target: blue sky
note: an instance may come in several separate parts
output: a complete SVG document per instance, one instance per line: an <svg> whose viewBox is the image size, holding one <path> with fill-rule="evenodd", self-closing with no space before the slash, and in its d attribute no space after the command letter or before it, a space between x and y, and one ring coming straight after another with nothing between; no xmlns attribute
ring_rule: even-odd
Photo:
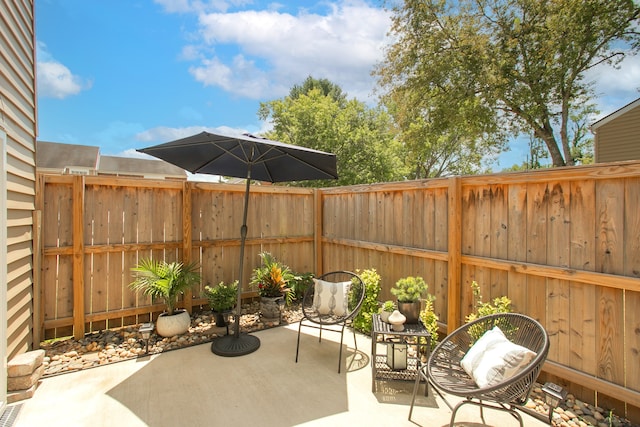
<svg viewBox="0 0 640 427"><path fill-rule="evenodd" d="M171 0L37 0L36 5L39 140L97 146L106 155L135 155L135 149L164 142L206 130L234 133L245 130L256 134L270 126L257 118L259 102L285 97L293 85L303 82L306 77L326 78L341 86L348 96L375 105L374 80L369 73L382 58L390 19L378 1L353 0L349 1ZM601 117L640 97L640 57L627 58L618 70L603 66L587 75L595 84ZM526 146L513 141L510 153L502 155L496 170L525 160Z"/></svg>

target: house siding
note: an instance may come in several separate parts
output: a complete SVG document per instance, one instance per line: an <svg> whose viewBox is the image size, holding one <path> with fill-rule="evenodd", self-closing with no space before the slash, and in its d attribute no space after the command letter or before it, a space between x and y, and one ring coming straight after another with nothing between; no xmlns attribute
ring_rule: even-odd
<svg viewBox="0 0 640 427"><path fill-rule="evenodd" d="M0 1L0 115L0 126L6 134L6 174L2 177L6 184L6 245L7 249L6 270L7 327L6 334L8 359L33 348L33 291L34 287L33 270L33 221L35 205L35 149L36 131L35 58L35 39L34 4L33 0Z"/></svg>
<svg viewBox="0 0 640 427"><path fill-rule="evenodd" d="M612 162L630 160L640 160L640 105L633 109L598 127L595 131L595 161L599 163L604 162Z"/></svg>

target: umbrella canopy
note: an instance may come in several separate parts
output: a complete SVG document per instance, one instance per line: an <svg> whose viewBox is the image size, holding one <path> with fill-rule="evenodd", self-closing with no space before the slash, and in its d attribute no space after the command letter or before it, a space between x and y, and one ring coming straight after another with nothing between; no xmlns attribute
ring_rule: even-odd
<svg viewBox="0 0 640 427"><path fill-rule="evenodd" d="M283 182L337 178L336 156L333 154L261 138L246 134L239 136L228 136L206 132L202 132L195 135L147 148L136 150L161 159L178 166L190 172L195 173L247 178L250 166L250 179L273 182Z"/></svg>
<svg viewBox="0 0 640 427"><path fill-rule="evenodd" d="M260 342L257 337L246 334L240 334L239 326L243 277L244 250L247 231L246 225L250 184L251 179L274 182L328 179L337 179L336 155L333 154L257 137L247 134L240 136L228 136L203 132L192 136L138 150L180 167L193 173L238 177L247 179L244 204L243 222L240 232L241 237L239 271L239 282L237 298L234 335L215 339L212 344L212 353L224 356L238 356L251 353L259 348Z"/></svg>

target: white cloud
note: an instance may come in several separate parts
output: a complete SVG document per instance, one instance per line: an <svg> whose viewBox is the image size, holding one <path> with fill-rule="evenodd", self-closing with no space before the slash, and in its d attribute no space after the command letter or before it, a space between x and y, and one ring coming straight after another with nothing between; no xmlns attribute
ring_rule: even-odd
<svg viewBox="0 0 640 427"><path fill-rule="evenodd" d="M160 143L167 142L186 137L205 131L214 133L218 133L231 136L236 135L240 135L248 131L244 129L231 128L226 126L215 127L195 126L191 126L189 127L178 128L164 127L156 127L136 134L135 139L138 141L148 143Z"/></svg>
<svg viewBox="0 0 640 427"><path fill-rule="evenodd" d="M224 12L234 6L240 6L252 3L252 0L154 0L156 3L161 5L166 12L171 13L181 13L198 12L212 10Z"/></svg>
<svg viewBox="0 0 640 427"><path fill-rule="evenodd" d="M374 81L370 74L375 64L383 58L383 48L390 23L390 16L382 9L370 6L362 1L332 3L327 15L323 15L301 12L296 15L269 10L226 13L202 13L199 18L203 48L216 47L216 56L208 57L201 51L199 57L205 57L200 64L191 68L192 75L205 85L216 86L240 96L255 99L284 96L294 84L300 83L309 75L318 78L326 78L339 85L351 96L363 100L371 96ZM225 49L232 45L237 51L228 57L224 56ZM188 50L190 57L195 57L192 45Z"/></svg>
<svg viewBox="0 0 640 427"><path fill-rule="evenodd" d="M82 91L91 88L91 83L74 74L64 65L53 58L47 51L45 43L37 42L37 68L38 90L39 96L63 99L69 96L76 95Z"/></svg>
<svg viewBox="0 0 640 427"><path fill-rule="evenodd" d="M600 113L596 118L596 120L613 112L640 97L640 55L630 56L625 58L617 69L604 63L598 66L586 73L586 80L594 83L595 101Z"/></svg>

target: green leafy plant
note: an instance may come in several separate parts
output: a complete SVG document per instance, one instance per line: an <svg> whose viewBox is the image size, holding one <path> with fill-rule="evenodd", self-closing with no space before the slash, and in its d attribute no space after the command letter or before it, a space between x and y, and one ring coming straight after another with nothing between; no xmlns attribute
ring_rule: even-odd
<svg viewBox="0 0 640 427"><path fill-rule="evenodd" d="M228 286L221 281L216 287L206 286L203 293L206 298L207 298L209 305L214 312L221 313L232 310L237 303L237 296L238 282L237 280Z"/></svg>
<svg viewBox="0 0 640 427"><path fill-rule="evenodd" d="M474 299L475 312L474 312L465 317L467 324L479 318L493 314L500 313L507 313L512 312L511 301L507 296L496 297L492 302L484 302L481 295L480 286L475 280L471 283ZM470 328L469 331L474 340L479 339L486 330L485 326L479 324ZM507 336L512 326L508 325L498 325Z"/></svg>
<svg viewBox="0 0 640 427"><path fill-rule="evenodd" d="M315 275L312 273L308 272L306 273L294 273L294 278L289 282L290 288L290 292L294 300L299 300L303 297L304 293L309 286L313 283L313 279Z"/></svg>
<svg viewBox="0 0 640 427"><path fill-rule="evenodd" d="M397 309L397 306L395 302L390 300L386 300L388 301L383 302L380 308L380 311L388 312L392 312Z"/></svg>
<svg viewBox="0 0 640 427"><path fill-rule="evenodd" d="M379 309L378 296L381 289L381 277L374 268L361 271L356 269L356 272L360 277L364 283L365 287L365 296L360 310L353 320L353 325L354 329L368 335L371 333L372 325L372 315L378 312Z"/></svg>
<svg viewBox="0 0 640 427"><path fill-rule="evenodd" d="M439 317L435 313L433 304L435 300L435 296L429 294L425 301L425 307L420 313L420 319L425 328L430 334L430 348L434 349L437 344L439 340L439 327L438 323ZM423 342L427 338L422 338Z"/></svg>
<svg viewBox="0 0 640 427"><path fill-rule="evenodd" d="M399 302L415 302L420 300L422 296L427 290L428 286L422 277L418 277L408 276L400 279L396 282L395 286L391 288L391 293L396 296Z"/></svg>
<svg viewBox="0 0 640 427"><path fill-rule="evenodd" d="M131 269L135 280L128 285L136 292L141 292L145 295L150 296L152 300L159 299L163 300L166 306L166 311L169 315L173 315L176 309L178 297L200 281L199 269L196 263L192 263L185 265L180 262L174 262L168 263L164 261L157 261L150 259L142 259L137 266Z"/></svg>
<svg viewBox="0 0 640 427"><path fill-rule="evenodd" d="M253 271L250 283L257 290L259 295L263 297L277 297L285 295L287 303L292 303L294 296L289 286L292 281L294 281L296 277L288 266L276 260L276 258L268 252L263 252L259 254L262 261L260 266L256 267Z"/></svg>

